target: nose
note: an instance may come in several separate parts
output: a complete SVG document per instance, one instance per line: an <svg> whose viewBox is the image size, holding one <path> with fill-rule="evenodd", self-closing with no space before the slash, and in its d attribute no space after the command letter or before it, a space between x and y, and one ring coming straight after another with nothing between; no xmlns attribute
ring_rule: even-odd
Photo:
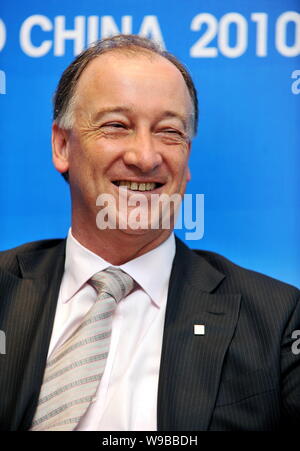
<svg viewBox="0 0 300 451"><path fill-rule="evenodd" d="M134 166L139 169L143 173L147 173L151 172L162 164L162 156L158 148L158 143L155 143L155 140L150 131L145 130L134 133L131 138L130 143L125 151L123 156L124 162L127 166Z"/></svg>

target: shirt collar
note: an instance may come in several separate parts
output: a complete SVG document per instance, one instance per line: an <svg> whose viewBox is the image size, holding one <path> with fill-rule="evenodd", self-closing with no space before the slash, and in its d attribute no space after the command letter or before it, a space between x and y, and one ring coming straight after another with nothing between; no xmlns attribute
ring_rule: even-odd
<svg viewBox="0 0 300 451"><path fill-rule="evenodd" d="M103 259L86 248L77 241L72 234L71 228L70 227L66 243L66 253L64 273L60 294L63 302L64 303L68 302L81 288L96 272L106 269L110 264Z"/></svg>
<svg viewBox="0 0 300 451"><path fill-rule="evenodd" d="M174 234L172 233L164 242L154 249L120 266L124 271L131 275L139 284L150 297L150 298L159 308L168 291L169 281L176 247Z"/></svg>
<svg viewBox="0 0 300 451"><path fill-rule="evenodd" d="M173 232L165 241L156 248L143 255L132 260L120 266L119 267L129 274L143 289L149 296L154 303L159 307L167 292L172 265L175 254L175 238ZM68 235L66 245L66 249L65 270L61 288L61 298L63 303L68 302L95 273L103 270L112 265L79 243L74 237L70 228Z"/></svg>

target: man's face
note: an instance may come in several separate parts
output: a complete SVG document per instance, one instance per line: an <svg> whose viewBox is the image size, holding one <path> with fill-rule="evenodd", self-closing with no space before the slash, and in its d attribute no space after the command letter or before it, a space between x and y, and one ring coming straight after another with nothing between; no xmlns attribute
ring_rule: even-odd
<svg viewBox="0 0 300 451"><path fill-rule="evenodd" d="M96 225L96 216L99 209L96 205L96 200L100 194L111 195L119 206L119 194L125 191L122 185L127 187L127 194L132 195L138 193L144 196L148 203L152 194L166 194L170 196L176 193L183 195L189 177L188 160L190 144L192 103L187 88L180 72L172 63L157 55L147 55L141 54L130 56L116 52L111 52L98 57L89 64L81 76L76 91L76 97L74 109L74 125L71 131L63 132L65 143L55 137L60 131L54 126L54 140L61 143L60 152L63 156L63 163L54 155L54 164L61 173L68 170L72 198L73 220ZM128 229L127 233L141 233Z"/></svg>

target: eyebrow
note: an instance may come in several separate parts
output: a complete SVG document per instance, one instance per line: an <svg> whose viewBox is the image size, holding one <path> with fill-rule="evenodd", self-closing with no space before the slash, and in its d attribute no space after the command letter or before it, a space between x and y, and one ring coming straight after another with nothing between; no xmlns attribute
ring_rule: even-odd
<svg viewBox="0 0 300 451"><path fill-rule="evenodd" d="M134 110L132 108L123 106L118 106L116 107L107 107L100 110L92 117L92 120L96 122L102 118L105 114L114 113L134 113ZM174 118L180 120L186 132L188 129L187 119L182 115L176 112L167 110L163 112L159 119L160 120L171 118Z"/></svg>
<svg viewBox="0 0 300 451"><path fill-rule="evenodd" d="M185 130L186 131L188 127L187 123L187 119L185 117L178 113L171 111L165 111L161 117L160 120L171 118L179 119L183 125Z"/></svg>
<svg viewBox="0 0 300 451"><path fill-rule="evenodd" d="M118 106L116 107L106 107L100 110L95 114L95 118L98 118L102 116L107 113L124 113L133 112L133 110L131 108L123 106Z"/></svg>

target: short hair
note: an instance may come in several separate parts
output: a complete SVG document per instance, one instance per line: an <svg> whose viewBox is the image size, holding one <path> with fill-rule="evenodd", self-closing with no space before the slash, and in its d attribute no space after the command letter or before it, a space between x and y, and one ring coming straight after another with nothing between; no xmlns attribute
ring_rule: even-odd
<svg viewBox="0 0 300 451"><path fill-rule="evenodd" d="M133 55L140 53L153 53L162 56L171 62L181 73L185 82L191 98L193 106L193 121L192 128L194 136L197 132L198 114L198 105L197 92L191 76L185 66L172 54L162 49L159 44L147 38L136 35L128 35L121 34L97 41L88 48L79 54L69 66L64 71L59 81L53 100L54 105L53 118L57 125L65 129L70 129L73 125L73 109L76 97L75 93L79 78L89 63L97 57L105 53L116 51ZM68 175L66 172L63 177L68 181Z"/></svg>

